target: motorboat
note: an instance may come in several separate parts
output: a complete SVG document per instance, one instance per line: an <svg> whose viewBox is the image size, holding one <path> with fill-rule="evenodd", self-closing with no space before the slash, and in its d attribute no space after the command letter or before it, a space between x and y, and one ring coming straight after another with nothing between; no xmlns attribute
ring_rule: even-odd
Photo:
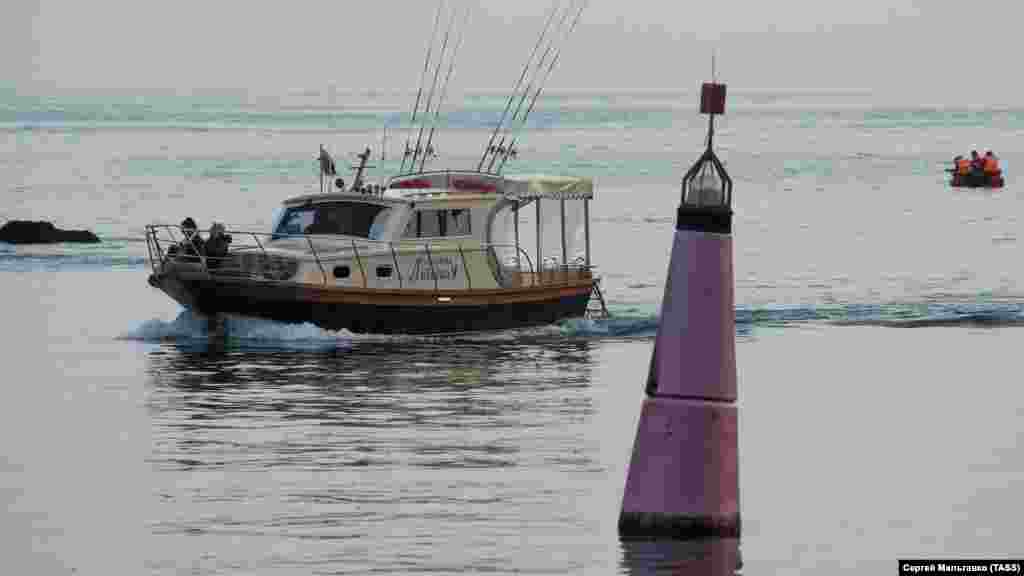
<svg viewBox="0 0 1024 576"><path fill-rule="evenodd" d="M455 9L443 19L444 3L439 3L431 45L427 51L399 171L382 184L366 185L363 176L371 149L358 155L361 161L349 186L336 176L334 160L324 148L320 149L320 191L287 199L269 231L246 231L215 224L205 239L188 219L180 225L154 224L145 229L152 272L148 282L184 306L213 319L232 313L295 323L309 322L326 329L381 333L448 333L536 326L593 313L608 314L591 261L589 206L594 194L593 181L587 177L534 175L506 176L501 172L510 158L517 158L517 140L560 54L561 44L575 27L586 3L554 2L543 29L474 170L428 170L426 164L436 156L433 140L462 37L448 45L457 21ZM466 6L461 26L465 27L471 9ZM447 30L440 34L441 21L449 22ZM439 74L447 61L447 75Z"/></svg>
<svg viewBox="0 0 1024 576"><path fill-rule="evenodd" d="M152 272L148 282L181 304L210 318L236 314L292 323L309 322L326 329L358 332L423 334L477 331L544 325L593 313L607 314L591 261L589 207L595 190L591 179L581 177L507 176L471 171L434 171L393 177L384 185L302 195L285 200L269 232L212 228L206 239L180 225L154 224L145 229ZM230 239L227 250L213 250L214 241Z"/></svg>

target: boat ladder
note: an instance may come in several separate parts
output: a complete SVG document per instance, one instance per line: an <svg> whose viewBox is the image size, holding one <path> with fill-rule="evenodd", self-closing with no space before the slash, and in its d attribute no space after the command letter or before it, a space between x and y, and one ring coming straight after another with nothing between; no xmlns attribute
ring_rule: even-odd
<svg viewBox="0 0 1024 576"><path fill-rule="evenodd" d="M599 281L594 281L592 285L592 293L585 314L585 318L594 319L605 319L609 317L609 312L608 312L605 300L599 286Z"/></svg>

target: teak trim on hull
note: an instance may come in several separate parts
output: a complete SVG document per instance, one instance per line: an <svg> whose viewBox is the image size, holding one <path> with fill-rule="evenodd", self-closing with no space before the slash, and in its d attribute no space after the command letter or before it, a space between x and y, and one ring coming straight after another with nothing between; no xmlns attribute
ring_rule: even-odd
<svg viewBox="0 0 1024 576"><path fill-rule="evenodd" d="M556 296L572 295L583 292L590 293L597 280L583 279L573 282L551 283L515 288L487 289L382 289L351 287L335 287L276 281L220 277L203 273L182 273L164 272L151 275L150 285L160 288L165 279L172 278L183 284L200 283L204 289L216 289L220 286L229 286L255 291L271 289L280 292L292 294L294 299L331 303L373 304L380 305L427 305L440 307L457 304L462 305L486 305L541 301Z"/></svg>
<svg viewBox="0 0 1024 576"><path fill-rule="evenodd" d="M344 328L356 332L397 333L417 334L462 332L514 328L544 325L586 314L592 285L558 286L519 290L514 294L469 295L459 291L445 291L456 296L448 297L441 293L418 294L391 294L382 299L380 292L347 289L327 289L272 282L253 283L233 282L210 278L187 279L164 274L150 276L150 283L184 305L206 315L229 313L267 318L273 320L296 323L310 322L323 328L335 330ZM374 292L357 294L351 292Z"/></svg>

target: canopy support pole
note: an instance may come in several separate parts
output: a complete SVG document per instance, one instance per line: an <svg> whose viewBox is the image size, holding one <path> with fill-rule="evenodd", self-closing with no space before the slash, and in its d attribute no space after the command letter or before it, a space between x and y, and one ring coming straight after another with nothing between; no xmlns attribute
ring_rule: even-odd
<svg viewBox="0 0 1024 576"><path fill-rule="evenodd" d="M567 257L566 236L565 227L566 221L565 204L565 200L563 197L560 201L560 222L561 244L562 264L563 268L567 266Z"/></svg>
<svg viewBox="0 0 1024 576"><path fill-rule="evenodd" d="M589 210L589 199L585 197L583 201L584 215L585 250L585 264L589 271L591 264L590 239Z"/></svg>
<svg viewBox="0 0 1024 576"><path fill-rule="evenodd" d="M536 200L536 243L538 272L543 272L542 246L541 212L541 199L539 196Z"/></svg>
<svg viewBox="0 0 1024 576"><path fill-rule="evenodd" d="M513 211L514 218L515 251L516 249L515 257L517 272L520 271L520 247L519 224L519 212L520 202L517 198Z"/></svg>

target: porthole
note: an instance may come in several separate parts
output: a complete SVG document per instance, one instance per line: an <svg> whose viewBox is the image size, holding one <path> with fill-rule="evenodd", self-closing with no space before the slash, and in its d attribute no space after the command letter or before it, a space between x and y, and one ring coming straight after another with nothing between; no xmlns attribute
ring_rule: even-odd
<svg viewBox="0 0 1024 576"><path fill-rule="evenodd" d="M333 274L335 278L340 279L344 279L350 277L350 270L349 266L335 266L333 269Z"/></svg>

